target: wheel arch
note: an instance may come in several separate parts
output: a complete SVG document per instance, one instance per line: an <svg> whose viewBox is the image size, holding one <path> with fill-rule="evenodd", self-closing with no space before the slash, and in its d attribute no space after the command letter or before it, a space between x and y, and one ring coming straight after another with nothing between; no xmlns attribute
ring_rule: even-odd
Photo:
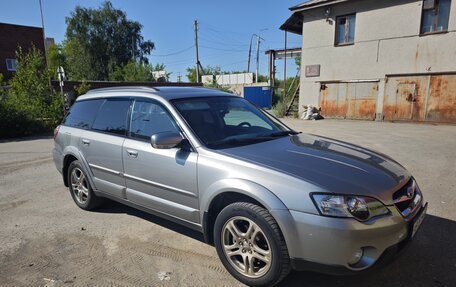
<svg viewBox="0 0 456 287"><path fill-rule="evenodd" d="M64 151L63 161L62 166L62 174L64 183L67 188L68 186L68 179L67 172L68 174L68 169L71 163L72 162L76 160L80 161L83 169L84 171L88 176L89 183L92 187L96 187L95 186L92 179L92 174L88 164L80 153L76 148L70 147L68 149Z"/></svg>
<svg viewBox="0 0 456 287"><path fill-rule="evenodd" d="M63 160L62 171L62 172L64 184L67 188L69 186L68 179L68 171L69 165L74 161L79 159L72 154L66 154Z"/></svg>
<svg viewBox="0 0 456 287"><path fill-rule="evenodd" d="M226 179L212 184L204 193L200 201L200 205L202 213L201 216L202 228L205 240L208 244L213 244L213 236L215 219L222 209L228 205L235 202L247 202L256 204L270 211L273 210L288 210L282 201L273 193L264 187L256 183L242 179ZM279 221L277 221L281 227Z"/></svg>

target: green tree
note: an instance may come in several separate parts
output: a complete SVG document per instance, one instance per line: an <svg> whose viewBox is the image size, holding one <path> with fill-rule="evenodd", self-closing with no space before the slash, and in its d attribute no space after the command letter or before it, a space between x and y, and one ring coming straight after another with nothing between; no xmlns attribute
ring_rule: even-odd
<svg viewBox="0 0 456 287"><path fill-rule="evenodd" d="M294 60L295 60L295 63L297 67L297 69L300 69L301 63L301 56L297 56Z"/></svg>
<svg viewBox="0 0 456 287"><path fill-rule="evenodd" d="M156 77L154 80L159 82L168 81L169 78L172 73L170 73L166 72L166 67L164 63L156 63L153 67L153 71L157 72L160 71L165 71L165 76L157 79Z"/></svg>
<svg viewBox="0 0 456 287"><path fill-rule="evenodd" d="M1 106L3 99L4 101L3 97L6 93L6 91L4 87L7 84L3 82L4 78L3 74L1 72L0 74L0 104Z"/></svg>
<svg viewBox="0 0 456 287"><path fill-rule="evenodd" d="M196 83L197 82L196 73L196 68L194 67L189 67L185 70L187 71L186 77L187 76L188 81L192 83Z"/></svg>
<svg viewBox="0 0 456 287"><path fill-rule="evenodd" d="M268 82L269 78L267 77L269 76L261 75L262 74L258 75L258 81L259 83L264 82ZM255 78L255 73L254 76Z"/></svg>
<svg viewBox="0 0 456 287"><path fill-rule="evenodd" d="M154 81L153 74L152 75L153 69L150 64L133 62L129 62L125 65L119 66L112 72L110 74L109 80L114 81L140 81L144 82L149 81Z"/></svg>
<svg viewBox="0 0 456 287"><path fill-rule="evenodd" d="M10 80L10 87L8 100L10 104L35 117L44 117L45 113L45 104L49 102L48 72L42 52L33 46L26 54L20 47L16 53L17 65L16 75Z"/></svg>
<svg viewBox="0 0 456 287"><path fill-rule="evenodd" d="M222 74L221 68L217 66L216 67L208 66L207 66L202 68L202 72L200 75L200 76L205 75L218 75ZM196 75L196 69L193 65L192 67L189 67L185 70L187 71L187 75L186 75L190 83L195 83L197 82Z"/></svg>
<svg viewBox="0 0 456 287"><path fill-rule="evenodd" d="M64 48L60 45L52 44L54 45L50 45L47 49L48 61L50 73L52 79L58 79L57 70L58 67L60 66L64 67L65 71L67 70L66 60L64 54L63 49Z"/></svg>
<svg viewBox="0 0 456 287"><path fill-rule="evenodd" d="M75 91L77 96L79 96L86 93L90 90L90 84L86 83L88 82L84 80L79 84L80 85L74 86L74 91Z"/></svg>
<svg viewBox="0 0 456 287"><path fill-rule="evenodd" d="M156 71L162 71L166 70L166 67L164 63L157 63L153 66L153 70Z"/></svg>
<svg viewBox="0 0 456 287"><path fill-rule="evenodd" d="M86 47L84 42L75 39L65 41L63 45L64 47L63 49L65 57L67 69L66 71L68 79L75 80L97 80L101 70L99 66L92 63L91 56L89 53L89 49Z"/></svg>
<svg viewBox="0 0 456 287"><path fill-rule="evenodd" d="M147 57L154 48L154 43L144 39L141 33L142 26L139 22L128 20L124 11L114 8L110 1L106 1L98 9L86 8L77 6L70 16L66 18L67 27L66 34L67 45L71 47L65 51L68 58L68 66L72 70L70 75L72 79L105 80L109 79L109 74L114 71L119 67L126 65L131 61L143 63L148 63ZM75 63L82 54L82 63L77 67L73 67L71 63ZM93 68L91 73L86 73L89 68Z"/></svg>
<svg viewBox="0 0 456 287"><path fill-rule="evenodd" d="M17 65L17 69L15 75L9 82L10 88L5 99L2 99L0 107L0 138L16 136L21 136L49 130L54 127L61 118L63 113L62 108L62 98L55 93L49 90L48 79L49 72L45 63L44 56L41 51L33 47L26 53L19 47L16 53Z"/></svg>

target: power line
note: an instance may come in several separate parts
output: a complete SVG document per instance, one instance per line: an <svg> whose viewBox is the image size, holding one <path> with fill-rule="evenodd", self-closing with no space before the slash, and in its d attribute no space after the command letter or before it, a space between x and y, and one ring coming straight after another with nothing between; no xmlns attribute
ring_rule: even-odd
<svg viewBox="0 0 456 287"><path fill-rule="evenodd" d="M149 56L160 57L165 57L172 56L183 53L193 48L194 47L196 46L194 45L192 45L186 48L172 53L166 54L159 54L151 55Z"/></svg>
<svg viewBox="0 0 456 287"><path fill-rule="evenodd" d="M182 60L170 62L165 62L165 65L168 66L174 66L182 64L191 63L193 63L193 60L191 59L185 59L187 60Z"/></svg>
<svg viewBox="0 0 456 287"><path fill-rule="evenodd" d="M199 38L206 42L213 44L227 46L244 47L250 46L247 44L235 44L227 42L225 42L215 41L205 37L200 36Z"/></svg>
<svg viewBox="0 0 456 287"><path fill-rule="evenodd" d="M232 52L246 52L247 50L232 49L228 49L213 47L200 45L200 47L208 49L223 51Z"/></svg>
<svg viewBox="0 0 456 287"><path fill-rule="evenodd" d="M221 65L221 68L229 67L237 64L243 64L247 62L248 61L244 60L242 61L232 62L232 63Z"/></svg>
<svg viewBox="0 0 456 287"><path fill-rule="evenodd" d="M205 54L207 53L204 53L203 55L205 60L210 60L224 57L226 55L231 53L224 51L218 51L214 53ZM190 64L193 60L190 58L183 58L185 59L180 58L182 59L177 59L173 61L167 62L165 62L166 66L172 66L176 65L189 63Z"/></svg>
<svg viewBox="0 0 456 287"><path fill-rule="evenodd" d="M215 38L217 38L224 42L227 41L232 44L236 43L240 45L245 45L249 39L250 35L249 33L243 33L230 31L216 28L210 28L215 26L207 24L202 25L205 29L204 31L211 34ZM245 42L239 39L243 37L245 40ZM231 34L231 37L230 35L226 34ZM241 35L242 37L239 36Z"/></svg>
<svg viewBox="0 0 456 287"><path fill-rule="evenodd" d="M213 31L217 33L228 33L240 35L246 36L250 36L250 33L246 33L235 31L227 30L218 28L218 27L212 25L207 23L203 23L208 29Z"/></svg>

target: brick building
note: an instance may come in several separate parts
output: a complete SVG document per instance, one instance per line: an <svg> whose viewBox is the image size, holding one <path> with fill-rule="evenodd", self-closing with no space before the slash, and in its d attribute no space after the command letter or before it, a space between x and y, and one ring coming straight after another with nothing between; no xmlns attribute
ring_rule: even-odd
<svg viewBox="0 0 456 287"><path fill-rule="evenodd" d="M38 49L44 52L45 51L43 39L43 32L42 28L36 27L24 26L4 23L0 23L0 73L4 75L4 80L7 81L12 78L16 69L16 58L15 53L19 45L25 52L33 45Z"/></svg>

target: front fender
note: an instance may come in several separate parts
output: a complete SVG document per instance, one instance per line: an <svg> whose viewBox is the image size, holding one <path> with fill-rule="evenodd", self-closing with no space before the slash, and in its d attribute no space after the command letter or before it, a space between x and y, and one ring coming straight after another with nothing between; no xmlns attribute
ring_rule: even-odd
<svg viewBox="0 0 456 287"><path fill-rule="evenodd" d="M251 181L243 179L224 179L214 183L208 187L200 197L201 222L205 222L204 216L208 211L211 203L218 195L229 192L235 192L245 195L254 199L260 203L269 211L276 221L283 235L289 251L290 255L295 254L297 248L299 248L298 235L291 213L281 200L272 192L263 186Z"/></svg>
<svg viewBox="0 0 456 287"><path fill-rule="evenodd" d="M254 199L259 202L269 210L280 210L287 209L281 200L274 194L270 191L264 187L254 182L248 180L242 179L222 179L212 184L202 193L200 193L200 210L204 212L208 211L210 205L214 198L223 193L230 192L236 192L250 197Z"/></svg>

